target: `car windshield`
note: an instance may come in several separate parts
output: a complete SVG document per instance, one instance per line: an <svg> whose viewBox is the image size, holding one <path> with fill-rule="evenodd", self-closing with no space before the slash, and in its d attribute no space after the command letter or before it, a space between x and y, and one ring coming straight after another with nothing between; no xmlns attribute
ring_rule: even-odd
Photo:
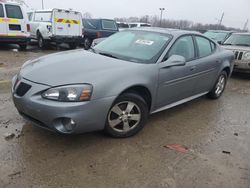
<svg viewBox="0 0 250 188"><path fill-rule="evenodd" d="M124 60L140 63L155 63L171 39L171 35L154 32L140 31L135 31L131 30L129 31L125 31L117 33L108 38L100 43L94 47L93 51L97 53L111 57L118 58Z"/></svg>
<svg viewBox="0 0 250 188"><path fill-rule="evenodd" d="M213 31L209 31L203 34L205 35L205 36L211 39L218 41L224 41L226 38L228 34L227 32L219 32Z"/></svg>
<svg viewBox="0 0 250 188"><path fill-rule="evenodd" d="M250 33L249 35L245 34L234 34L230 36L224 43L224 45L239 45L246 46L250 46Z"/></svg>

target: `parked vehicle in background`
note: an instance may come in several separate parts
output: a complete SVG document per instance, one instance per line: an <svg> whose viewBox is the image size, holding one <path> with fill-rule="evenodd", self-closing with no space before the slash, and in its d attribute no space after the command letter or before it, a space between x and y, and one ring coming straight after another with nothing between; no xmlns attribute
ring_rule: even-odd
<svg viewBox="0 0 250 188"><path fill-rule="evenodd" d="M216 30L210 30L206 32L205 31L204 35L209 38L214 40L220 44L221 44L234 32L230 31Z"/></svg>
<svg viewBox="0 0 250 188"><path fill-rule="evenodd" d="M65 43L69 44L70 48L74 49L80 44L82 37L82 17L81 13L75 11L58 9L52 9L48 10L37 10L33 12L29 12L28 15L30 23L31 35L32 38L37 40L40 48L45 48L47 44L54 41L57 45L61 43Z"/></svg>
<svg viewBox="0 0 250 188"><path fill-rule="evenodd" d="M234 71L242 72L246 72L250 73L250 33L234 33L223 43L223 47L226 49L233 51L235 55L235 60Z"/></svg>
<svg viewBox="0 0 250 188"><path fill-rule="evenodd" d="M114 20L106 19L83 19L83 40L82 42L84 46L84 49L88 50L91 46L94 39L106 37L108 37L115 33L119 31L116 23Z"/></svg>
<svg viewBox="0 0 250 188"><path fill-rule="evenodd" d="M131 22L133 23L128 23L130 28L141 27L151 27L151 24L147 23L135 22Z"/></svg>
<svg viewBox="0 0 250 188"><path fill-rule="evenodd" d="M30 32L30 26L28 23L28 19L26 14L22 8L20 4L6 1L0 1L0 43L17 44L19 45L22 50L26 49L28 43L30 39L30 35L29 30Z"/></svg>
<svg viewBox="0 0 250 188"><path fill-rule="evenodd" d="M116 22L119 29L119 31L123 31L122 30L130 28L128 23L124 22Z"/></svg>
<svg viewBox="0 0 250 188"><path fill-rule="evenodd" d="M22 67L18 75L13 78L12 92L14 104L21 115L40 127L65 134L71 134L103 130L115 137L129 137L139 132L144 126L149 115L179 105L204 95L216 100L222 95L232 71L234 56L232 52L225 50L213 41L195 32L154 28L139 28L119 32L109 37L97 45L90 51L80 49L72 52L55 54L27 62Z"/></svg>

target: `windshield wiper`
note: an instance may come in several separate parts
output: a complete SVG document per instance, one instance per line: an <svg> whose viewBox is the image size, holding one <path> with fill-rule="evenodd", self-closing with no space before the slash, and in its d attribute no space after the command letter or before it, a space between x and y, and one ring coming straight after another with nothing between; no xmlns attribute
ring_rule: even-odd
<svg viewBox="0 0 250 188"><path fill-rule="evenodd" d="M113 55L108 53L101 52L98 54L102 55L113 58L117 59L119 58Z"/></svg>
<svg viewBox="0 0 250 188"><path fill-rule="evenodd" d="M222 43L222 45L233 45L230 43Z"/></svg>
<svg viewBox="0 0 250 188"><path fill-rule="evenodd" d="M250 46L249 44L234 44L237 46Z"/></svg>

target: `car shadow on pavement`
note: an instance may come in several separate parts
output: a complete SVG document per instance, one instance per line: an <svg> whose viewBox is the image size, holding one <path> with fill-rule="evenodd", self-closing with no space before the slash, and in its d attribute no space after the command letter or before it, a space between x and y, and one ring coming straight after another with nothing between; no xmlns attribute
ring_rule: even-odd
<svg viewBox="0 0 250 188"><path fill-rule="evenodd" d="M246 80L250 80L250 73L243 73L237 72L233 72L232 77L232 78Z"/></svg>

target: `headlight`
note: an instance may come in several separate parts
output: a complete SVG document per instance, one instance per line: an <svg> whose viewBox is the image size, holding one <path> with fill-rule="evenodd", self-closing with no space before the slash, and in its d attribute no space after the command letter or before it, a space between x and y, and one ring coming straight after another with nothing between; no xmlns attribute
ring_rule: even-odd
<svg viewBox="0 0 250 188"><path fill-rule="evenodd" d="M86 101L90 100L92 92L92 86L90 85L85 84L83 85L72 85L57 87L49 89L42 93L42 97L46 99L64 102L77 102Z"/></svg>
<svg viewBox="0 0 250 188"><path fill-rule="evenodd" d="M246 52L244 55L244 59L246 60L250 60L250 52Z"/></svg>

